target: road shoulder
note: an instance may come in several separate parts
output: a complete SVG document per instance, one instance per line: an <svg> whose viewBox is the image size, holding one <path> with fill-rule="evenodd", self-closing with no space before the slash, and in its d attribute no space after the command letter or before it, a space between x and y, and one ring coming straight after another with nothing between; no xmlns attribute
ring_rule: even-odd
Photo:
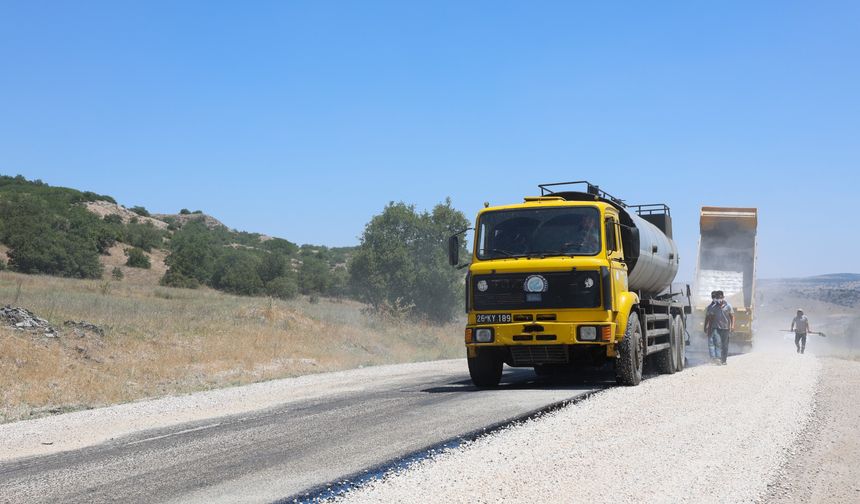
<svg viewBox="0 0 860 504"><path fill-rule="evenodd" d="M860 501L860 362L831 358L821 358L822 368L815 396L815 410L812 420L805 429L792 455L783 466L778 479L771 484L766 502L770 504L791 504L812 502L829 504L856 502Z"/></svg>

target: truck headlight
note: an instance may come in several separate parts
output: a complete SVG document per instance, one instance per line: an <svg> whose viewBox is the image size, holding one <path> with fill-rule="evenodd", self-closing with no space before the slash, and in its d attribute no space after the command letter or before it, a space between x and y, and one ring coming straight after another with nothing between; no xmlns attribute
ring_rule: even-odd
<svg viewBox="0 0 860 504"><path fill-rule="evenodd" d="M580 326L578 330L579 334L579 340L584 341L597 341L597 328L593 326Z"/></svg>
<svg viewBox="0 0 860 504"><path fill-rule="evenodd" d="M490 328L479 328L474 330L474 341L477 343L488 343L493 341L493 330Z"/></svg>

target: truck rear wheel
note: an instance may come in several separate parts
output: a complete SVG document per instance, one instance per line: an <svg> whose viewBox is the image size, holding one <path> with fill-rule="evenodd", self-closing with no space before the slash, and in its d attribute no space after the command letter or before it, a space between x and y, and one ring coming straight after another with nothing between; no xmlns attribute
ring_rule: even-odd
<svg viewBox="0 0 860 504"><path fill-rule="evenodd" d="M656 369L661 374L672 374L676 372L677 366L677 360L678 354L677 350L678 346L678 336L677 327L673 320L669 328L669 341L670 347L661 351L656 355L654 356Z"/></svg>
<svg viewBox="0 0 860 504"><path fill-rule="evenodd" d="M685 367L686 351L686 334L684 320L680 315L676 315L674 318L673 326L676 330L678 337L678 345L677 350L678 356L676 360L676 371L683 371Z"/></svg>
<svg viewBox="0 0 860 504"><path fill-rule="evenodd" d="M476 357L467 359L470 376L474 385L479 388L493 388L498 386L502 374L503 362L499 359L491 352L478 350Z"/></svg>
<svg viewBox="0 0 860 504"><path fill-rule="evenodd" d="M642 333L640 321L637 313L633 312L628 317L627 327L623 338L618 346L618 357L616 361L616 372L619 384L629 386L636 386L641 382L644 359L644 341Z"/></svg>

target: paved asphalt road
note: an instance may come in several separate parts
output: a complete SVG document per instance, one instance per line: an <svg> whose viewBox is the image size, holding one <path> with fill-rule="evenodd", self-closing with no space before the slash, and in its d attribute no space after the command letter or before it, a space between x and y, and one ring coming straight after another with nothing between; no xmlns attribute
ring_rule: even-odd
<svg viewBox="0 0 860 504"><path fill-rule="evenodd" d="M503 385L498 390L480 391L472 387L463 361L463 372L426 371L392 381L383 388L306 400L245 415L218 418L141 433L79 450L0 463L0 502L271 502L373 467L440 442L609 385L608 375L551 384L538 380L530 370L506 369Z"/></svg>

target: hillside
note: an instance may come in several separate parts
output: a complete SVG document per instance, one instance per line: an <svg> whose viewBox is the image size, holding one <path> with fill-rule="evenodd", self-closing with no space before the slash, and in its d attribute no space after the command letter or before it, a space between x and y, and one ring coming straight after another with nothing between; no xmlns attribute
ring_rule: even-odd
<svg viewBox="0 0 860 504"><path fill-rule="evenodd" d="M796 278L776 280L767 279L759 282L762 287L771 290L779 290L785 293L791 294L799 298L820 301L849 308L860 307L860 274L843 273L816 276L804 278Z"/></svg>
<svg viewBox="0 0 860 504"><path fill-rule="evenodd" d="M340 296L346 294L346 269L353 247L331 249L323 246L296 244L285 239L227 228L219 219L201 212L183 209L175 214L151 214L143 207L125 207L109 196L70 188L51 186L39 180L32 181L20 176L0 176L0 267L27 274L45 274L64 277L115 280L131 277L154 284L194 288L204 285L227 292L245 295L265 294L288 299L298 293Z"/></svg>

